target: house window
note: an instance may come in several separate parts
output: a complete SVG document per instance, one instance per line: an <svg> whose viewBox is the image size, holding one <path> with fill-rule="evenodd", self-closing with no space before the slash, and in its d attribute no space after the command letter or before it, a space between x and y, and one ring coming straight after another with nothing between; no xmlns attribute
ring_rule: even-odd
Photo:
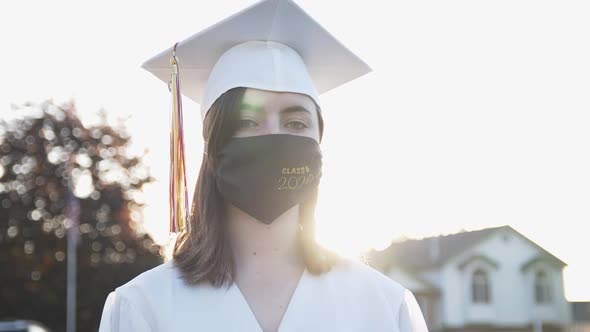
<svg viewBox="0 0 590 332"><path fill-rule="evenodd" d="M551 286L549 276L545 272L541 270L536 272L535 277L535 297L536 303L540 304L549 303L551 302Z"/></svg>
<svg viewBox="0 0 590 332"><path fill-rule="evenodd" d="M490 293L489 288L490 290L489 280L487 272L481 269L477 269L477 270L473 272L472 279L472 301L475 303L490 303Z"/></svg>

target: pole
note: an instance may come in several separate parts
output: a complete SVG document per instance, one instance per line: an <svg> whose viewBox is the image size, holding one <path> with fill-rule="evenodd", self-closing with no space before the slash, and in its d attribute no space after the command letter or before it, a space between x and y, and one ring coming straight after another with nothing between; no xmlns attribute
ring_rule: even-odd
<svg viewBox="0 0 590 332"><path fill-rule="evenodd" d="M68 183L70 184L67 189L67 195L66 199L67 207L67 260L67 293L66 332L76 332L76 301L77 279L77 245L79 238L78 228L79 222L79 213L80 211L79 202L72 189L71 182L74 182L70 179L72 175L70 171L68 175L70 177Z"/></svg>

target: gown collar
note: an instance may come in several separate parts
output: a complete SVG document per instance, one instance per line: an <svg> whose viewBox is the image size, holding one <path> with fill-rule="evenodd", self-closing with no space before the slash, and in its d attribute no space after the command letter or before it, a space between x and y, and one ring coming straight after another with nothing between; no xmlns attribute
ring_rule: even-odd
<svg viewBox="0 0 590 332"><path fill-rule="evenodd" d="M286 309L278 327L277 332L287 332L290 320L290 316L294 314L293 312L297 310L299 294L303 292L309 276L307 268L306 266L290 299ZM246 313L249 321L247 324L253 328L247 331L263 332L263 330L255 316L250 306L246 300L243 294L235 282L233 282L229 290L231 296L236 298L238 302L238 307Z"/></svg>

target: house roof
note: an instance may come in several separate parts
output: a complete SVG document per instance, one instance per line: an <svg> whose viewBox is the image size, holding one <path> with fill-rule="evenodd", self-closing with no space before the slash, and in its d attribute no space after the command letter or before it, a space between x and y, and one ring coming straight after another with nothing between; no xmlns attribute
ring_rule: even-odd
<svg viewBox="0 0 590 332"><path fill-rule="evenodd" d="M558 266L564 266L559 262L561 262L550 257L545 254L541 254L532 258L521 266L521 271L525 271L539 262L544 262L551 265Z"/></svg>
<svg viewBox="0 0 590 332"><path fill-rule="evenodd" d="M499 263L496 261L486 256L485 256L477 254L469 257L463 261L459 264L459 269L463 269L470 263L477 260L483 261L490 265L495 269L499 268Z"/></svg>
<svg viewBox="0 0 590 332"><path fill-rule="evenodd" d="M369 264L383 271L389 270L393 265L411 271L417 271L430 268L439 267L453 257L476 245L493 234L502 231L508 230L517 234L539 248L549 257L562 265L568 265L544 249L509 226L502 226L472 231L466 231L458 233L420 239L414 239L391 243L389 247L381 251L371 250L365 254L365 258Z"/></svg>

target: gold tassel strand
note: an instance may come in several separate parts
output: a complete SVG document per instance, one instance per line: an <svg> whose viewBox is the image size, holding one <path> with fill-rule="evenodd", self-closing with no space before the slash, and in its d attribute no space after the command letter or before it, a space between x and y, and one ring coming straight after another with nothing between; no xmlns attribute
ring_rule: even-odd
<svg viewBox="0 0 590 332"><path fill-rule="evenodd" d="M181 99L179 70L178 59L175 54L178 42L174 45L173 54L170 60L172 71L169 86L172 95L171 116L170 153L170 233L183 232L187 229L188 219L188 195L186 181L185 159L184 152L182 101Z"/></svg>

